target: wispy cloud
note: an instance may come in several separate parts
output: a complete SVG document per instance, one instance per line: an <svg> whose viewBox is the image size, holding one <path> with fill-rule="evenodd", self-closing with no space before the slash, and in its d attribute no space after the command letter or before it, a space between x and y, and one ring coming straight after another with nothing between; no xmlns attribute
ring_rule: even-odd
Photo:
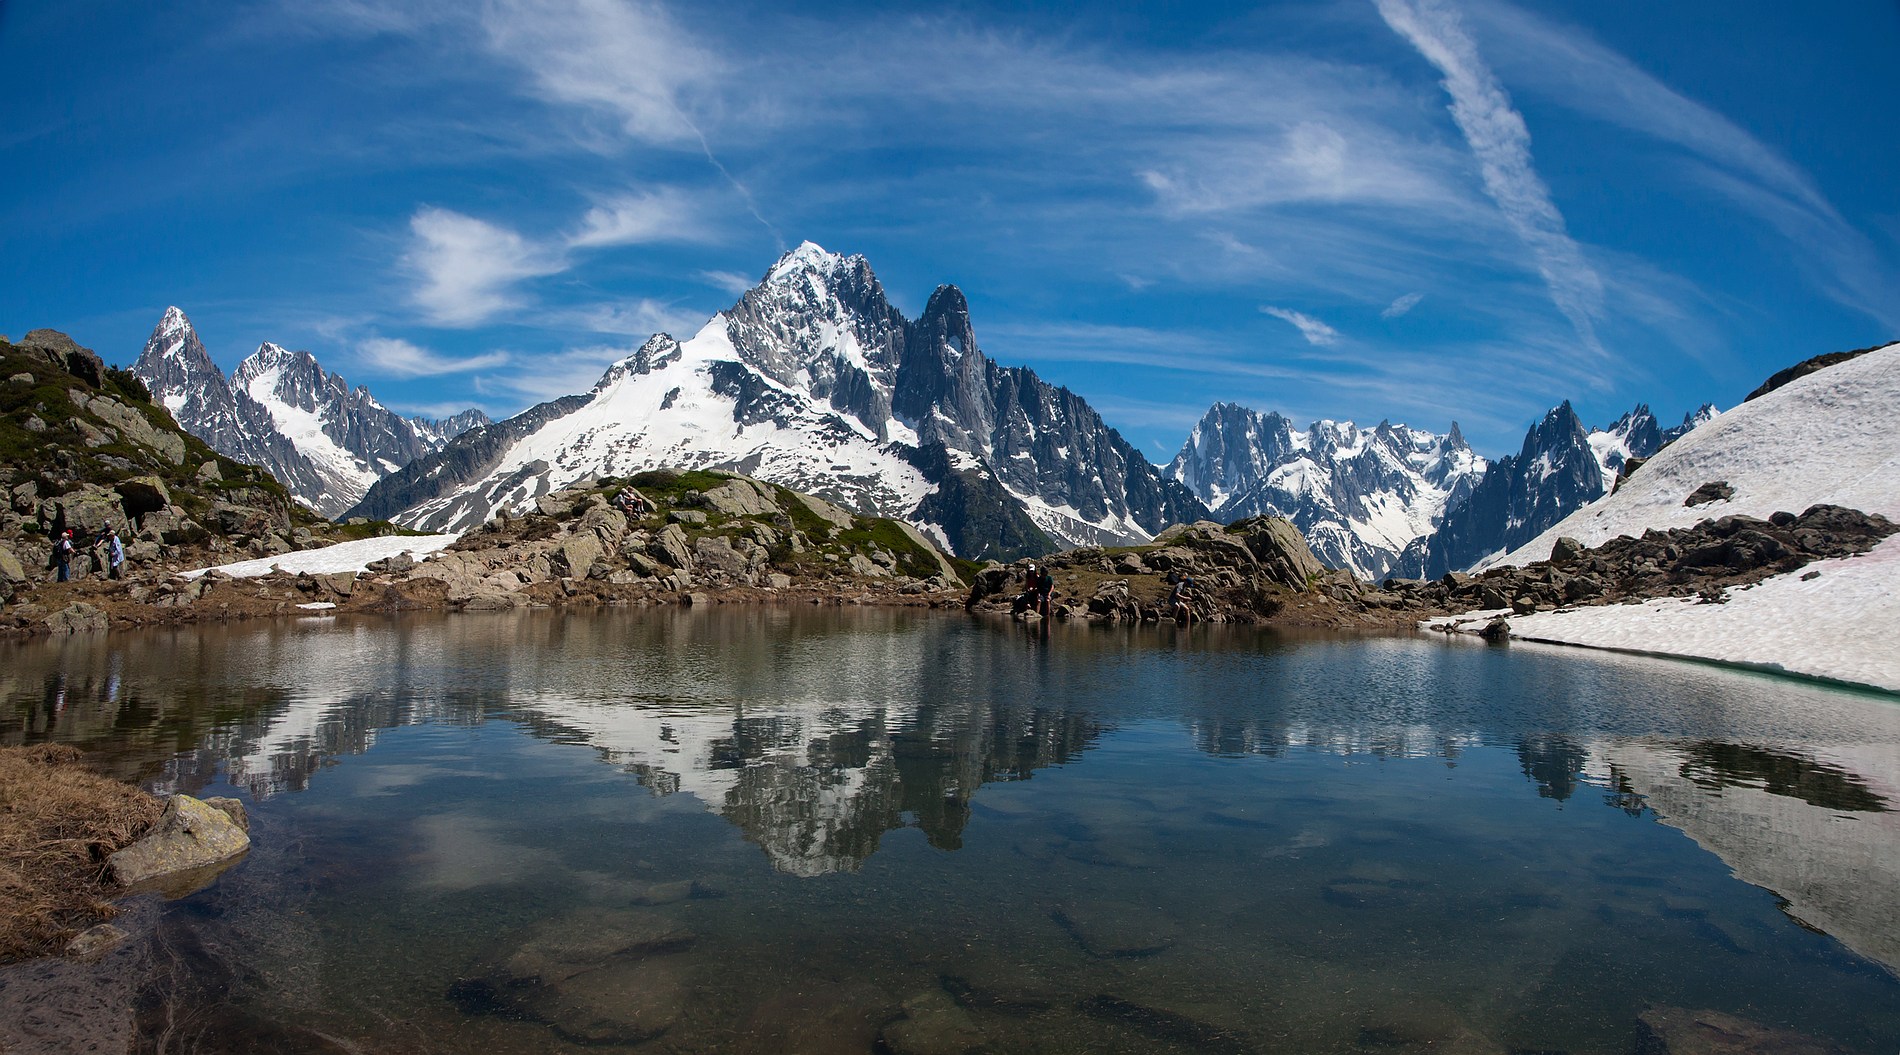
<svg viewBox="0 0 1900 1055"><path fill-rule="evenodd" d="M582 218L579 229L569 235L565 241L570 248L621 246L665 242L687 242L703 240L705 236L698 204L676 188L663 188L659 190L623 194L606 199L591 207Z"/></svg>
<svg viewBox="0 0 1900 1055"><path fill-rule="evenodd" d="M1319 319L1296 310L1275 306L1261 305L1259 311L1293 325L1308 343L1317 346L1335 345L1340 339L1340 334L1332 327Z"/></svg>
<svg viewBox="0 0 1900 1055"><path fill-rule="evenodd" d="M1422 292L1411 292L1397 298L1381 312L1382 318L1393 319L1401 317L1407 314L1423 300L1426 295Z"/></svg>
<svg viewBox="0 0 1900 1055"><path fill-rule="evenodd" d="M440 207L423 206L410 217L410 237L400 263L418 283L410 296L430 323L464 328L481 324L502 313L527 309L532 302L520 287L529 281L566 272L573 266L577 251L662 242L687 243L706 241L710 236L691 197L674 188L662 188L610 197L588 209L577 227L566 233L534 238L505 226ZM622 332L627 319L648 315L676 325L681 317L668 314L651 300L595 315L598 332Z"/></svg>
<svg viewBox="0 0 1900 1055"><path fill-rule="evenodd" d="M453 357L430 351L401 338L371 337L357 343L354 357L366 367L381 374L407 378L437 376L485 370L504 365L511 360L506 352L492 352L466 357Z"/></svg>
<svg viewBox="0 0 1900 1055"><path fill-rule="evenodd" d="M735 175L715 152L699 120L692 115L689 97L700 91L712 97L726 70L726 62L683 29L662 4L636 0L495 0L484 9L482 20L492 51L524 68L536 90L546 99L596 108L617 117L624 132L636 141L651 144L696 146L711 166L743 200L750 214L782 244L778 231L764 215L750 187Z"/></svg>
<svg viewBox="0 0 1900 1055"><path fill-rule="evenodd" d="M609 366L637 350L637 346L594 345L566 349L562 351L535 355L532 370L521 370L486 378L481 387L492 394L510 396L532 402L540 402L589 391Z"/></svg>
<svg viewBox="0 0 1900 1055"><path fill-rule="evenodd" d="M1826 295L1900 330L1900 266L1862 233L1844 220L1809 174L1720 113L1685 96L1575 27L1560 27L1510 5L1492 2L1476 5L1474 15L1499 41L1498 57L1515 79L1582 113L1684 149L1703 161L1687 169L1693 178L1764 220L1797 248L1802 266Z"/></svg>
<svg viewBox="0 0 1900 1055"><path fill-rule="evenodd" d="M717 270L702 270L697 273L698 277L714 288L737 297L751 289L756 283L756 279L737 272Z"/></svg>
<svg viewBox="0 0 1900 1055"><path fill-rule="evenodd" d="M548 321L596 333L622 335L644 338L658 332L673 334L682 339L698 331L711 316L711 311L697 311L651 298L634 298L629 301L595 305L573 310L550 314Z"/></svg>
<svg viewBox="0 0 1900 1055"><path fill-rule="evenodd" d="M521 306L522 300L513 288L522 280L553 274L566 268L564 259L509 229L452 211L430 206L418 210L410 220L412 239L402 261L420 282L412 297L432 322L448 326L476 325L503 311Z"/></svg>
<svg viewBox="0 0 1900 1055"><path fill-rule="evenodd" d="M661 5L637 0L494 0L480 8L481 25L492 51L519 64L537 93L549 100L598 108L616 118L625 134L646 143L696 145L699 135L682 102L684 95L717 83L725 64L685 32Z"/></svg>
<svg viewBox="0 0 1900 1055"><path fill-rule="evenodd" d="M1485 190L1529 249L1559 311L1569 320L1586 348L1600 356L1605 355L1595 333L1595 321L1603 313L1603 281L1585 259L1533 164L1528 128L1499 81L1483 60L1457 14L1441 0L1374 0L1385 22L1443 74L1443 85L1452 100L1451 113L1479 164Z"/></svg>

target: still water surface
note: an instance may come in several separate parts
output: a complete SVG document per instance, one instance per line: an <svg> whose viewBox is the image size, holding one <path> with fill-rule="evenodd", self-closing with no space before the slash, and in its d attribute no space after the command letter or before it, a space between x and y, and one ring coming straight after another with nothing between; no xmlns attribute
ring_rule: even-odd
<svg viewBox="0 0 1900 1055"><path fill-rule="evenodd" d="M127 913L138 939L96 970L102 1029L138 1030L148 1050L681 1051L1632 1052L1640 1014L1662 1008L1720 1011L1858 1052L1900 1052L1900 708L1895 700L1693 664L1420 638L1300 638L1232 628L1058 629L1042 638L1005 624L914 612L751 610L578 614L542 612L209 628L0 644L0 742L74 742L112 770L162 791L240 795L252 809L251 856L202 893ZM73 981L18 967L0 977L15 993Z"/></svg>

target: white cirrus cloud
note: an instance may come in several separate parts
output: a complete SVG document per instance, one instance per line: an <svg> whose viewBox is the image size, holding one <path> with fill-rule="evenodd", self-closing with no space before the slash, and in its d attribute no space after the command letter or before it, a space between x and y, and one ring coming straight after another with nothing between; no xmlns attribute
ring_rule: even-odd
<svg viewBox="0 0 1900 1055"><path fill-rule="evenodd" d="M704 270L697 273L698 277L709 285L735 297L741 296L757 284L757 280L737 272L717 270Z"/></svg>
<svg viewBox="0 0 1900 1055"><path fill-rule="evenodd" d="M410 219L411 241L402 263L420 282L411 296L432 322L447 326L472 326L525 303L514 287L524 280L558 273L568 266L562 256L512 230L446 209L430 206L419 209Z"/></svg>
<svg viewBox="0 0 1900 1055"><path fill-rule="evenodd" d="M1575 27L1561 27L1504 3L1482 3L1473 12L1498 45L1498 62L1514 78L1566 107L1678 147L1700 160L1685 167L1690 176L1770 224L1797 249L1796 261L1823 293L1892 327L1900 324L1900 269L1893 256L1842 217L1809 174L1725 116L1685 96Z"/></svg>
<svg viewBox="0 0 1900 1055"><path fill-rule="evenodd" d="M644 337L663 332L683 338L695 333L711 318L712 312L681 308L668 302L643 297L621 302L590 306L551 315L546 321L590 331L594 333Z"/></svg>
<svg viewBox="0 0 1900 1055"><path fill-rule="evenodd" d="M661 5L637 0L494 0L482 7L481 24L492 51L522 67L539 95L548 100L603 109L615 117L629 136L647 143L697 145L701 136L683 106L683 95L697 88L715 85L725 64L690 37Z"/></svg>
<svg viewBox="0 0 1900 1055"><path fill-rule="evenodd" d="M1457 13L1442 0L1374 0L1383 19L1444 76L1441 83L1451 98L1451 114L1478 163L1485 191L1528 248L1558 310L1567 318L1585 347L1601 357L1604 352L1595 334L1595 321L1603 312L1603 282L1567 231L1566 224L1533 164L1528 128L1503 87L1481 56Z"/></svg>
<svg viewBox="0 0 1900 1055"><path fill-rule="evenodd" d="M1398 318L1407 314L1421 302L1426 295L1422 292L1411 292L1397 298L1380 313L1382 317L1388 319Z"/></svg>
<svg viewBox="0 0 1900 1055"><path fill-rule="evenodd" d="M704 239L703 223L697 204L676 188L662 188L657 190L626 193L597 202L582 218L580 228L567 237L566 244L572 248L619 246L665 242L692 242Z"/></svg>
<svg viewBox="0 0 1900 1055"><path fill-rule="evenodd" d="M1308 343L1317 346L1332 345L1338 343L1341 335L1333 328L1321 320L1296 310L1262 304L1258 309L1264 313L1293 325Z"/></svg>
<svg viewBox="0 0 1900 1055"><path fill-rule="evenodd" d="M355 358L368 369L388 375L407 378L445 375L483 370L505 365L511 360L509 354L499 351L464 357L449 356L430 351L404 339L377 336L358 341L355 350Z"/></svg>

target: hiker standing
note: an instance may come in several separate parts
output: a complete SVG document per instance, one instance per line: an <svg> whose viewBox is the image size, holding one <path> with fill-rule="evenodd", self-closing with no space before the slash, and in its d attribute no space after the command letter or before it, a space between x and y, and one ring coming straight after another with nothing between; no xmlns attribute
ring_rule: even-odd
<svg viewBox="0 0 1900 1055"><path fill-rule="evenodd" d="M71 562L75 551L72 529L68 528L55 541L52 555L58 582L70 581Z"/></svg>
<svg viewBox="0 0 1900 1055"><path fill-rule="evenodd" d="M107 555L108 573L108 578L112 580L119 580L123 576L122 568L125 558L124 548L116 530L108 527Z"/></svg>

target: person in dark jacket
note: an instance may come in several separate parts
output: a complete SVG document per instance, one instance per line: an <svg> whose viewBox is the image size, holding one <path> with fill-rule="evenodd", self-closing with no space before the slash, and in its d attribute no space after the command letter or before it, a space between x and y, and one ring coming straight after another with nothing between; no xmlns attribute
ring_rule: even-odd
<svg viewBox="0 0 1900 1055"><path fill-rule="evenodd" d="M71 562L75 552L72 529L68 528L56 539L53 549L53 561L56 569L58 582L70 582Z"/></svg>
<svg viewBox="0 0 1900 1055"><path fill-rule="evenodd" d="M1176 584L1170 596L1170 609L1175 618L1182 623L1191 623L1193 618L1192 601L1193 580L1191 576L1183 576Z"/></svg>

